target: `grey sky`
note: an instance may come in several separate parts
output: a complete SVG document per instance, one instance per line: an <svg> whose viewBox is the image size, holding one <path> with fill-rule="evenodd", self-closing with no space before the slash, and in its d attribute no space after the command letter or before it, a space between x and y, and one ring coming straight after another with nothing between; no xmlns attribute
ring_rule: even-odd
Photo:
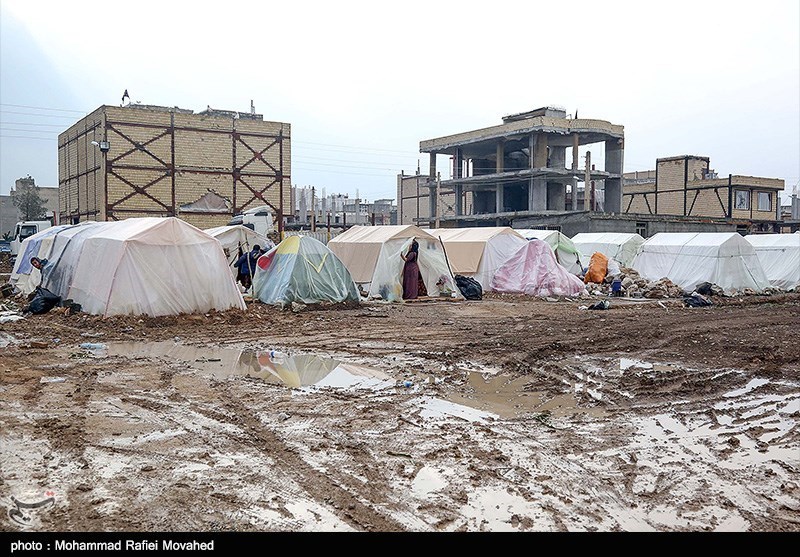
<svg viewBox="0 0 800 557"><path fill-rule="evenodd" d="M41 186L57 186L57 134L102 104L119 105L125 88L133 101L199 110L210 107L249 112L251 99L264 118L292 124L292 183L369 199L396 197L396 174L427 170L427 155L419 153L419 141L499 124L503 115L555 104L583 118L597 118L625 126L625 171L653 169L656 158L688 154L708 156L719 175L741 174L785 179L788 193L800 182L800 4L796 0L631 2L627 1L517 2L334 2L159 2L141 0L135 4L115 2L0 0L0 193L7 193L17 178L31 174ZM447 178L446 163L438 166Z"/></svg>

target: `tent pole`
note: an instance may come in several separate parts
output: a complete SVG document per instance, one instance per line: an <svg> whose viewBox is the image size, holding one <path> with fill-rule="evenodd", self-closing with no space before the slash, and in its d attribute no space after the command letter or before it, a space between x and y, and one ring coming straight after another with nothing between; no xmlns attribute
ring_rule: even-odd
<svg viewBox="0 0 800 557"><path fill-rule="evenodd" d="M439 240L442 247L446 262L448 266L448 270L449 270L451 276L454 276L452 270L450 266L448 257L447 256L445 247L442 239L439 236Z"/></svg>

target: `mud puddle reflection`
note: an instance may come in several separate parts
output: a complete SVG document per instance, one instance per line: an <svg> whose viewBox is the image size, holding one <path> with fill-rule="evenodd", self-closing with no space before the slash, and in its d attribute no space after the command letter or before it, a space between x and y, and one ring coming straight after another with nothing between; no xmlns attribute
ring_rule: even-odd
<svg viewBox="0 0 800 557"><path fill-rule="evenodd" d="M214 347L199 347L167 341L150 343L130 342L112 342L89 350L95 357L118 356L134 359L164 358L183 363L204 375L220 379L227 379L235 377L247 377L261 379L267 382L281 384L291 388L319 387L379 389L394 385L395 381L387 374L375 369L330 358L309 354L287 355L255 350Z"/></svg>

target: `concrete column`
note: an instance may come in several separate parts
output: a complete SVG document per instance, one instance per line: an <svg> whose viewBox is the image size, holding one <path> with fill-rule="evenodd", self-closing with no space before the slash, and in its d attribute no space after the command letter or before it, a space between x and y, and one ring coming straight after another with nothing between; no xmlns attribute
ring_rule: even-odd
<svg viewBox="0 0 800 557"><path fill-rule="evenodd" d="M566 169L566 147L551 147L550 163L549 167L556 169Z"/></svg>
<svg viewBox="0 0 800 557"><path fill-rule="evenodd" d="M528 211L543 211L547 210L547 185L546 178L542 177L536 177L529 180L528 201Z"/></svg>
<svg viewBox="0 0 800 557"><path fill-rule="evenodd" d="M605 141L605 171L620 176L605 180L605 212L621 213L623 192L622 184L622 180L624 153L624 140L613 140Z"/></svg>
<svg viewBox="0 0 800 557"><path fill-rule="evenodd" d="M548 210L563 211L565 210L565 185L558 182L550 182L546 184L547 198L547 206Z"/></svg>
<svg viewBox="0 0 800 557"><path fill-rule="evenodd" d="M434 177L434 181L429 183L430 184L429 191L429 226L434 228L434 220L436 216L436 208L438 200L437 197L436 179Z"/></svg>
<svg viewBox="0 0 800 557"><path fill-rule="evenodd" d="M548 142L547 135L543 133L540 133L535 136L532 163L532 168L543 168L547 167L547 152Z"/></svg>
<svg viewBox="0 0 800 557"><path fill-rule="evenodd" d="M435 179L437 175L436 166L436 153L429 153L429 175L431 179Z"/></svg>
<svg viewBox="0 0 800 557"><path fill-rule="evenodd" d="M463 178L463 152L461 148L457 148L455 152L454 159L453 177L456 179Z"/></svg>
<svg viewBox="0 0 800 557"><path fill-rule="evenodd" d="M504 212L504 184L498 184L496 190L496 195L495 212Z"/></svg>
<svg viewBox="0 0 800 557"><path fill-rule="evenodd" d="M455 202L454 206L455 210L455 215L459 216L463 215L463 185L454 185L455 198Z"/></svg>
<svg viewBox="0 0 800 557"><path fill-rule="evenodd" d="M573 142L572 149L572 170L578 170L579 166L579 134L576 133L572 135Z"/></svg>
<svg viewBox="0 0 800 557"><path fill-rule="evenodd" d="M504 139L500 139L497 144L496 149L496 159L497 157L496 166L496 173L500 173L504 172L504 163L505 141Z"/></svg>
<svg viewBox="0 0 800 557"><path fill-rule="evenodd" d="M578 211L578 178L573 176L572 184L571 207L571 211Z"/></svg>

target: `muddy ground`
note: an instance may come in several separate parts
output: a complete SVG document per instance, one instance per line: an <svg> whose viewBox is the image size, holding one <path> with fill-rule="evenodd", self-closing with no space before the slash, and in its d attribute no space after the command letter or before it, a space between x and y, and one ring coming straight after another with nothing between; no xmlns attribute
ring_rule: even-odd
<svg viewBox="0 0 800 557"><path fill-rule="evenodd" d="M613 301L607 311L586 310L587 300L549 301L491 293L479 302L432 301L289 311L250 302L247 310L165 318L103 318L57 311L0 324L0 496L3 531L465 532L688 531L796 532L800 530L800 294L715 298L712 308L686 308L681 300ZM265 350L284 351L284 363L270 362ZM104 347L81 348L87 341Z"/></svg>

